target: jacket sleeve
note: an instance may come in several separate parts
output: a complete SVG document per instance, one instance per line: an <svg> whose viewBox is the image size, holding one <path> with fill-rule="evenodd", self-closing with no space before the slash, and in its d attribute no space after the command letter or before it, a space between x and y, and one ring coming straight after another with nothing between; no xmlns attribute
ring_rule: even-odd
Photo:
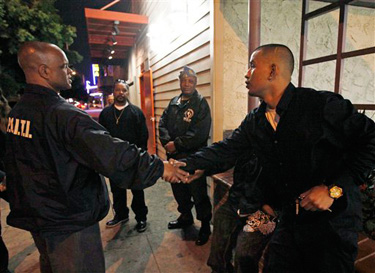
<svg viewBox="0 0 375 273"><path fill-rule="evenodd" d="M213 164L203 171L206 176L210 176L216 174L225 172L230 169L234 166L234 162L229 162L229 161L227 162L219 162L221 163L214 162L217 164Z"/></svg>
<svg viewBox="0 0 375 273"><path fill-rule="evenodd" d="M59 127L66 146L71 155L80 163L112 179L122 188L145 188L154 184L158 178L162 176L164 170L163 163L156 155L150 155L146 152L141 150L134 145L116 138L111 137L109 133L104 128L85 113L77 112L74 115L70 114L68 118L64 121L65 125Z"/></svg>
<svg viewBox="0 0 375 273"><path fill-rule="evenodd" d="M175 138L174 143L177 151L182 152L186 152L200 148L207 140L209 135L211 124L211 115L209 106L205 98L203 98L199 106L197 116L195 119L193 119L186 134Z"/></svg>
<svg viewBox="0 0 375 273"><path fill-rule="evenodd" d="M342 152L341 158L343 162L337 170L325 182L326 185L334 184L342 188L344 195L334 202L331 209L335 214L331 221L334 228L342 227L344 225L353 226L353 219L347 217L348 213L352 215L361 215L361 204L358 185L363 184L370 172L375 166L375 127L374 122L362 114L358 113L349 100L345 100L340 95L332 94L328 97L323 113L323 117L330 131L336 134L337 145L341 146ZM360 221L356 221L357 228L360 229Z"/></svg>
<svg viewBox="0 0 375 273"><path fill-rule="evenodd" d="M139 108L138 111L139 119L138 117L139 123L137 129L139 130L138 134L140 147L141 148L146 151L147 151L147 145L149 134L148 135L148 130L146 125L146 121L145 117L143 113Z"/></svg>
<svg viewBox="0 0 375 273"><path fill-rule="evenodd" d="M375 166L375 123L363 114L358 113L350 101L342 98L341 96L336 95L328 98L327 103L324 109L324 119L333 130L343 137L343 146L347 155L345 157L345 170L342 171L337 183L345 183L345 181L359 185L364 183L372 170Z"/></svg>
<svg viewBox="0 0 375 273"><path fill-rule="evenodd" d="M170 103L167 108L164 110L162 115L159 121L158 129L159 131L159 137L160 141L164 147L168 142L169 142L171 138L169 134L167 126L168 124L168 112L170 105Z"/></svg>
<svg viewBox="0 0 375 273"><path fill-rule="evenodd" d="M208 147L204 147L197 152L191 155L184 160L188 164L185 168L187 171L192 172L197 169L212 170L210 169L218 168L218 166L225 166L225 164L233 166L235 163L238 157L242 155L245 151L251 150L251 145L249 135L251 115L249 114L237 129L233 132L231 136L223 140L224 141L217 142Z"/></svg>

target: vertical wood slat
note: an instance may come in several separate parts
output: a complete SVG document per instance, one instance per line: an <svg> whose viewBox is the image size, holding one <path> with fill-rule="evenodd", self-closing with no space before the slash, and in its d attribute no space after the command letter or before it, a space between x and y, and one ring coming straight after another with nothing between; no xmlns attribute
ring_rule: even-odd
<svg viewBox="0 0 375 273"><path fill-rule="evenodd" d="M308 0L303 0L302 7L301 31L300 44L300 52L299 65L298 86L301 88L304 80L304 73L305 71L304 67L303 62L306 56L307 38L307 33L308 29L307 27L308 23L307 22L306 15L308 12Z"/></svg>
<svg viewBox="0 0 375 273"><path fill-rule="evenodd" d="M248 43L248 61L250 58L251 54L260 44L260 37L261 15L261 5L260 0L250 0L249 3L249 7L248 5L249 11L248 10L249 16L249 20L248 24L249 32L248 38L249 36Z"/></svg>
<svg viewBox="0 0 375 273"><path fill-rule="evenodd" d="M338 33L337 52L336 67L334 92L337 93L341 93L341 76L343 69L343 64L344 60L342 58L342 54L345 50L346 34L347 8L348 10L345 0L340 0L340 11L339 20Z"/></svg>
<svg viewBox="0 0 375 273"><path fill-rule="evenodd" d="M210 25L212 26L210 29L210 59L212 68L210 72L211 79L212 85L212 90L215 90L212 99L212 137L212 141L218 141L223 139L223 125L224 117L222 109L223 109L224 91L224 79L222 71L224 71L224 24L224 18L221 7L221 0L212 0L210 7Z"/></svg>
<svg viewBox="0 0 375 273"><path fill-rule="evenodd" d="M250 0L248 8L249 8L248 15L249 20L248 25L249 34L248 35L249 39L248 40L248 61L249 61L251 54L260 44L260 39L261 17L261 5L260 0ZM258 106L259 102L259 99L255 97L250 97L249 95L248 100L248 112L249 112ZM248 62L248 65L250 65L250 62Z"/></svg>

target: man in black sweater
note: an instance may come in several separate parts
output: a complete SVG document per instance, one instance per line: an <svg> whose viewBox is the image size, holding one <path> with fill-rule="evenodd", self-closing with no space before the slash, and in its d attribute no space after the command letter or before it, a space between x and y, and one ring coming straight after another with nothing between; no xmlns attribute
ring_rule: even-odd
<svg viewBox="0 0 375 273"><path fill-rule="evenodd" d="M276 44L269 44L258 48L251 54L249 70L245 76L249 95L261 98L262 102L259 107L248 114L242 123L229 138L203 149L186 159L187 170L208 169L214 164L219 164L234 160L252 148L263 169L259 176L247 184L247 202L254 205L254 210L259 209L262 204L267 204L280 212L279 217L280 221L270 241L266 258L264 272L271 273L309 272L314 273L333 273L354 272L354 263L357 253L357 235L361 225L361 203L358 185L362 184L375 165L375 125L373 121L356 111L351 102L332 92L295 87L290 81L294 66L293 54L287 46Z"/></svg>
<svg viewBox="0 0 375 273"><path fill-rule="evenodd" d="M145 118L142 111L137 106L133 105L129 102L129 86L124 80L117 80L114 86L113 97L114 95L114 104L107 107L102 111L99 117L99 123L105 127L112 136L129 142L146 151L147 151L148 131L146 125ZM128 222L129 218L129 209L127 206L127 190L123 188L120 188L110 179L111 190L113 195L113 206L115 213L114 219L111 220L106 223L106 227L114 227L122 223ZM142 190L131 189L133 196L131 207L134 212L137 223L136 228L137 232L142 232L146 230L147 226L147 215L148 209L145 203L144 191Z"/></svg>

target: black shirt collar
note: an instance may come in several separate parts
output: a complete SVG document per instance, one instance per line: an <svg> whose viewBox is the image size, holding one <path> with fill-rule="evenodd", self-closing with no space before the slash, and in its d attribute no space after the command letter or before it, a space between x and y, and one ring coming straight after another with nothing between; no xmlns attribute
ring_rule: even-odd
<svg viewBox="0 0 375 273"><path fill-rule="evenodd" d="M52 96L58 96L59 98L59 94L53 90L49 88L40 85L32 84L27 84L25 89L25 93L32 93L41 95Z"/></svg>
<svg viewBox="0 0 375 273"><path fill-rule="evenodd" d="M291 83L289 83L284 92L276 108L276 111L279 116L281 116L288 108L290 102L293 96L293 91L295 90L295 86ZM266 104L263 100L258 110L257 113L262 114L264 114L266 110Z"/></svg>
<svg viewBox="0 0 375 273"><path fill-rule="evenodd" d="M290 102L293 96L293 91L295 90L295 86L291 83L289 83L282 96L276 108L276 112L281 116L288 108Z"/></svg>

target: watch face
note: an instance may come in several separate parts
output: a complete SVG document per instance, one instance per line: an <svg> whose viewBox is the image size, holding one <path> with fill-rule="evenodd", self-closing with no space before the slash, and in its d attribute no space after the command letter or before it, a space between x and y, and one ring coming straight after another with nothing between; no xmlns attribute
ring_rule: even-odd
<svg viewBox="0 0 375 273"><path fill-rule="evenodd" d="M335 199L336 199L342 196L343 195L342 192L342 188L341 188L337 186L332 186L334 187L330 188L330 196Z"/></svg>

